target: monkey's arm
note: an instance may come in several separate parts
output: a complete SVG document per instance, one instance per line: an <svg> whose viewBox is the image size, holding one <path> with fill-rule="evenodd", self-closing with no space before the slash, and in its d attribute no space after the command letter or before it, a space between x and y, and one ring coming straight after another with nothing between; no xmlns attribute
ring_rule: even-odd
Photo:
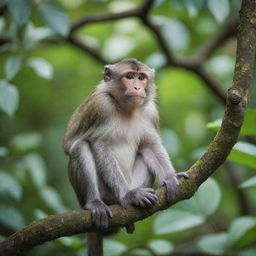
<svg viewBox="0 0 256 256"><path fill-rule="evenodd" d="M160 137L158 135L154 136L146 136L151 139L144 140L140 148L140 152L142 156L145 163L149 169L149 171L153 173L159 180L160 185L165 185L167 189L167 199L169 203L173 202L175 198L178 191L179 185L178 177L188 178L188 175L186 173L182 172L176 174L173 166L165 149L161 143Z"/></svg>
<svg viewBox="0 0 256 256"><path fill-rule="evenodd" d="M112 213L110 209L104 203L101 199L99 188L98 179L94 158L89 145L87 141L82 141L77 143L72 152L70 156L69 171L69 177L72 185L75 191L80 204L82 208L87 209L92 211L92 218L94 222L98 228L108 228L108 217L112 217Z"/></svg>

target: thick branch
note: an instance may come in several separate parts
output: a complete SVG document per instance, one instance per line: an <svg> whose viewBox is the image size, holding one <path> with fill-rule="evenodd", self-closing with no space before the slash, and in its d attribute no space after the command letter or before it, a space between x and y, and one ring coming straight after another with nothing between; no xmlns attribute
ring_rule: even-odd
<svg viewBox="0 0 256 256"><path fill-rule="evenodd" d="M230 151L237 140L244 116L247 104L247 99L248 89L251 82L252 73L252 69L254 62L256 42L256 0L243 0L238 36L237 53L235 73L232 88L228 91L227 98L227 105L221 128L211 143L207 151L188 171L190 178L189 180L181 180L180 190L175 201L177 202L191 197L202 183L224 162ZM57 215L53 215L39 221L33 223L21 230L17 232L0 244L0 256L16 255L39 244L64 236L70 236L76 234L83 233L95 230L91 223L90 211L79 210ZM124 209L117 205L110 206L114 215L110 222L110 227L123 226L145 218L160 210L170 207L166 203L165 188L161 187L156 192L159 198L157 205L152 209L142 209L131 207Z"/></svg>

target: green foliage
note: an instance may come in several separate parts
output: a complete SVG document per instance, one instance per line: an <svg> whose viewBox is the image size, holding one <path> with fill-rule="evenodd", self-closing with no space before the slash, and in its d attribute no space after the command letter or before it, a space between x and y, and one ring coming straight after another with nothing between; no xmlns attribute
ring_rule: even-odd
<svg viewBox="0 0 256 256"><path fill-rule="evenodd" d="M44 2L40 5L39 9L42 19L46 26L50 28L55 32L63 36L67 36L67 35L69 31L69 21L68 17L61 7L55 4L51 3Z"/></svg>
<svg viewBox="0 0 256 256"><path fill-rule="evenodd" d="M11 117L13 117L14 114L18 107L19 99L19 95L18 91L15 86L14 86L10 84L5 80L0 80L0 109L3 111Z"/></svg>
<svg viewBox="0 0 256 256"><path fill-rule="evenodd" d="M7 6L12 16L19 26L23 25L28 22L28 20L30 16L31 10L31 6L27 0L6 0Z"/></svg>
<svg viewBox="0 0 256 256"><path fill-rule="evenodd" d="M22 195L22 188L20 184L18 182L13 175L10 174L5 171L0 171L0 197L1 199L8 198L15 199L13 200L18 201L21 199Z"/></svg>
<svg viewBox="0 0 256 256"><path fill-rule="evenodd" d="M154 226L154 230L156 234L161 234L174 233L194 227L200 225L205 222L207 217L213 214L217 208L220 202L221 194L219 187L215 180L211 178L204 182L194 196L191 199L180 202L171 208L163 212L159 213L155 221ZM209 198L211 198L211 203L209 206ZM209 207L204 206L208 204Z"/></svg>
<svg viewBox="0 0 256 256"><path fill-rule="evenodd" d="M7 10L5 15L0 17L0 36L11 41L0 46L0 111L0 231L0 240L29 223L52 214L79 208L67 176L67 160L61 150L61 141L66 123L74 109L102 78L103 66L92 58L64 42L70 31L70 20L75 21L85 15L92 15L107 12L118 12L137 7L138 1L75 1L60 0L54 1L6 0ZM197 159L201 156L214 133L204 128L209 120L214 120L223 115L223 107L205 87L204 82L192 72L176 68L165 68L167 60L152 34L135 17L111 22L96 23L81 29L78 35L80 40L101 53L104 57L113 62L119 58L136 57L156 69L156 79L158 90L157 102L159 106L162 140L178 171L187 169ZM104 248L106 255L165 255L175 251L175 245L187 251L195 251L197 246L190 242L200 238L198 250L215 254L234 252L242 256L255 255L255 217L240 218L238 210L240 206L225 171L219 170L214 179L209 179L190 200L186 200L157 215L137 223L135 233L131 236L122 231L106 241ZM220 30L227 19L236 15L240 2L224 0L157 0L150 16L165 38L170 49L181 55L195 55L203 43L209 40L214 33ZM248 188L248 195L251 208L255 208L256 199L253 193L256 185L254 169L256 161L255 146L246 142L242 136L239 142L232 151L229 157L236 165L242 177L241 189ZM227 44L215 51L205 64L208 71L226 88L230 86L234 69L235 53L234 40L230 39ZM84 255L84 236L75 236L62 238L31 251L29 255ZM256 136L256 109L248 109L240 135ZM208 124L209 129L216 132L220 126L220 121ZM253 106L253 96L250 105ZM213 233L217 226L217 233Z"/></svg>

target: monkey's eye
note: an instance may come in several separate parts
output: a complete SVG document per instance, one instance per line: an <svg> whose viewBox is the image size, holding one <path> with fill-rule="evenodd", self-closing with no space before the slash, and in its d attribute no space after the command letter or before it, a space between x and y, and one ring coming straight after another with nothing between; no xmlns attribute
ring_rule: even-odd
<svg viewBox="0 0 256 256"><path fill-rule="evenodd" d="M129 79L133 79L134 78L134 74L131 72L130 72L126 74L126 78Z"/></svg>
<svg viewBox="0 0 256 256"><path fill-rule="evenodd" d="M143 80L146 78L145 75L139 75L138 79L142 81Z"/></svg>

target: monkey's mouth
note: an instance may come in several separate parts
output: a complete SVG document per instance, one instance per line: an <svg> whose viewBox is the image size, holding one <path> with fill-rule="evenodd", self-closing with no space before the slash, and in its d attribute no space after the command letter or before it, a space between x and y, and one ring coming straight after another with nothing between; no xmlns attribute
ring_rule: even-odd
<svg viewBox="0 0 256 256"><path fill-rule="evenodd" d="M133 103L136 104L140 103L144 100L145 96L136 94L129 94L131 95L127 95L128 101Z"/></svg>

